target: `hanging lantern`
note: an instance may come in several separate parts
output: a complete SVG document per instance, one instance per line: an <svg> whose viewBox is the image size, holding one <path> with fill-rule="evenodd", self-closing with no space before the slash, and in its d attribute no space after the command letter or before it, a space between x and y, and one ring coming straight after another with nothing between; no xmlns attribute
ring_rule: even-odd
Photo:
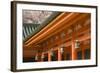
<svg viewBox="0 0 100 73"><path fill-rule="evenodd" d="M54 56L54 54L51 50L51 54L50 52L51 56Z"/></svg>
<svg viewBox="0 0 100 73"><path fill-rule="evenodd" d="M79 40L75 40L75 49L80 48L80 44Z"/></svg>
<svg viewBox="0 0 100 73"><path fill-rule="evenodd" d="M41 57L43 60L44 56L43 53Z"/></svg>
<svg viewBox="0 0 100 73"><path fill-rule="evenodd" d="M60 49L61 53L65 52L64 51L64 48L62 46Z"/></svg>
<svg viewBox="0 0 100 73"><path fill-rule="evenodd" d="M38 56L36 54L35 59L36 60L38 60Z"/></svg>

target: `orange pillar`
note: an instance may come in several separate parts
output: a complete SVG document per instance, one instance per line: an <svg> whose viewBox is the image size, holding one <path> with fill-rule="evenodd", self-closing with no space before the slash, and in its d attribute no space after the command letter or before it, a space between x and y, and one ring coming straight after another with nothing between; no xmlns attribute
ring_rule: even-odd
<svg viewBox="0 0 100 73"><path fill-rule="evenodd" d="M76 60L77 55L76 57L76 52L75 49L76 51L75 46L75 35L76 34L72 33L72 60Z"/></svg>
<svg viewBox="0 0 100 73"><path fill-rule="evenodd" d="M38 63L38 54L36 54L35 59Z"/></svg>
<svg viewBox="0 0 100 73"><path fill-rule="evenodd" d="M51 54L49 50L48 55L48 61L51 61Z"/></svg>
<svg viewBox="0 0 100 73"><path fill-rule="evenodd" d="M43 52L41 55L41 62L43 62L44 56Z"/></svg>
<svg viewBox="0 0 100 73"><path fill-rule="evenodd" d="M75 58L74 51L75 53L75 45L73 44L75 44L73 40L72 42L72 60L76 59Z"/></svg>
<svg viewBox="0 0 100 73"><path fill-rule="evenodd" d="M61 61L62 57L61 59L62 56L61 51L58 47L58 61Z"/></svg>

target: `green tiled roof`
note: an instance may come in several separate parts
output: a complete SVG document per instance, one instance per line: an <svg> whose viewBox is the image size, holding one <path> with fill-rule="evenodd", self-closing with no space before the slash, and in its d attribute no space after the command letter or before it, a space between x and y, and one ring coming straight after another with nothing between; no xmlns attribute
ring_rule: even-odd
<svg viewBox="0 0 100 73"><path fill-rule="evenodd" d="M53 14L45 20L42 24L38 24L26 23L23 24L23 40L24 42L28 40L29 38L33 36L41 30L47 25L61 13L62 12L53 12Z"/></svg>

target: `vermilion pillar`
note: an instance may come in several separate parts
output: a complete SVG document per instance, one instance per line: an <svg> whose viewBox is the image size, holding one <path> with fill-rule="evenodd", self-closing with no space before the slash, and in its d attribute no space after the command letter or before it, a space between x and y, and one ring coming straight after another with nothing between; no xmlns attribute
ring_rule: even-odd
<svg viewBox="0 0 100 73"><path fill-rule="evenodd" d="M52 52L48 51L48 61L51 61L51 53Z"/></svg>
<svg viewBox="0 0 100 73"><path fill-rule="evenodd" d="M76 57L76 52L75 49L76 51L75 44L75 36L73 32L72 35L72 60L76 60L77 56Z"/></svg>
<svg viewBox="0 0 100 73"><path fill-rule="evenodd" d="M35 57L35 60L38 61L38 52Z"/></svg>
<svg viewBox="0 0 100 73"><path fill-rule="evenodd" d="M73 44L75 44L73 40L72 42L72 60L76 59L75 58L75 45Z"/></svg>
<svg viewBox="0 0 100 73"><path fill-rule="evenodd" d="M62 56L61 51L58 47L58 61L61 61L62 57L61 59Z"/></svg>
<svg viewBox="0 0 100 73"><path fill-rule="evenodd" d="M41 56L41 60L42 62L44 58L44 54L42 52Z"/></svg>

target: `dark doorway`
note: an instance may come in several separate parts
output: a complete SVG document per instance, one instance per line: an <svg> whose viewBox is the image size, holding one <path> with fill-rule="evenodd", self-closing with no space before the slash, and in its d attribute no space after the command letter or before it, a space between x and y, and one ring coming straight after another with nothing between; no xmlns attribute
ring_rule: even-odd
<svg viewBox="0 0 100 73"><path fill-rule="evenodd" d="M90 49L85 49L84 54L85 52L85 59L90 59Z"/></svg>
<svg viewBox="0 0 100 73"><path fill-rule="evenodd" d="M78 60L82 60L82 51L78 51L77 54L77 58Z"/></svg>

